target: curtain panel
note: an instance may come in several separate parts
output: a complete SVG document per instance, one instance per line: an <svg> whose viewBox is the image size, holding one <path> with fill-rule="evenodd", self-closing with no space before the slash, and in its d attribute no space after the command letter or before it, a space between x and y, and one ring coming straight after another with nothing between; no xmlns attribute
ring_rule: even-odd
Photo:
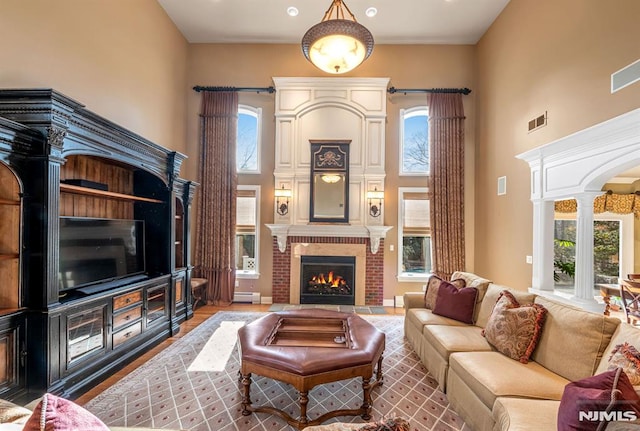
<svg viewBox="0 0 640 431"><path fill-rule="evenodd" d="M430 214L432 230L433 272L441 278L448 279L454 271L465 270L464 212L464 146L465 142L464 127L465 119L461 93L433 93L428 95L429 117L429 140L430 162L429 189L431 196Z"/></svg>
<svg viewBox="0 0 640 431"><path fill-rule="evenodd" d="M236 164L236 151L238 104L238 93L233 91L203 92L201 113L200 182L201 182L196 230L196 244L194 256L194 271L197 277L205 278L209 281L206 294L207 304L230 305L233 299L235 283L235 238L237 181Z"/></svg>

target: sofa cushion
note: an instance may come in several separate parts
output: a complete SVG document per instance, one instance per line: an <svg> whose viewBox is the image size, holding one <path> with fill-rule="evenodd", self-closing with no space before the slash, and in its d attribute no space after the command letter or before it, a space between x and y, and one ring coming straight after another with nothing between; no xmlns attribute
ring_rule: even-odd
<svg viewBox="0 0 640 431"><path fill-rule="evenodd" d="M482 329L476 326L456 326L434 325L425 326L423 334L425 340L444 358L448 359L450 354L454 352L475 351L493 351L492 347L481 334Z"/></svg>
<svg viewBox="0 0 640 431"><path fill-rule="evenodd" d="M504 290L499 297L483 332L488 342L500 352L523 363L527 363L537 343L543 326L546 309L538 304L521 305L508 290Z"/></svg>
<svg viewBox="0 0 640 431"><path fill-rule="evenodd" d="M534 302L545 307L547 311L544 327L536 349L531 358L551 371L569 380L579 380L593 375L612 336L620 322L618 319L605 316L601 313L594 313L553 300L538 295Z"/></svg>
<svg viewBox="0 0 640 431"><path fill-rule="evenodd" d="M491 281L469 272L457 271L452 274L451 278L452 280L461 279L465 280L466 287L474 287L478 289L478 296L476 300L477 304L475 308L473 320L475 322L477 321L478 315L480 309L480 305L482 302L489 285L490 285Z"/></svg>
<svg viewBox="0 0 640 431"><path fill-rule="evenodd" d="M442 325L465 326L469 326L462 322L435 314L431 310L423 309L409 309L406 313L405 318L409 323L417 328L421 328L420 331L423 332L423 327L426 325Z"/></svg>
<svg viewBox="0 0 640 431"><path fill-rule="evenodd" d="M87 410L71 401L46 393L42 398L25 424L24 431L42 431L42 424L47 431L65 431L72 430L95 431L109 431L109 428L99 419Z"/></svg>
<svg viewBox="0 0 640 431"><path fill-rule="evenodd" d="M450 373L455 372L490 411L497 396L509 396L560 400L565 386L569 381L534 362L523 364L495 351L485 352L460 352L452 353L449 358Z"/></svg>
<svg viewBox="0 0 640 431"><path fill-rule="evenodd" d="M558 431L582 430L586 431L591 430L603 430L607 422L599 417L594 417L587 420L581 417L580 413L595 414L602 412L621 412L630 412L630 419L636 419L640 411L640 399L621 367L613 370L570 383L566 386L560 403L558 418ZM627 418L623 413L622 417Z"/></svg>
<svg viewBox="0 0 640 431"><path fill-rule="evenodd" d="M494 430L499 431L529 431L554 430L557 424L557 418L560 401L554 400L542 400L522 398L506 397L498 397L493 406L492 415L496 423Z"/></svg>
<svg viewBox="0 0 640 431"><path fill-rule="evenodd" d="M464 323L473 324L473 320L476 303L476 299L478 295L478 290L473 287L468 287L458 288L449 282L443 281L439 288L433 313L439 315L451 318L460 321Z"/></svg>
<svg viewBox="0 0 640 431"><path fill-rule="evenodd" d="M433 310L435 307L437 297L440 286L443 281L441 278L436 275L432 275L429 279L427 283L424 298L425 308ZM459 289L465 287L466 283L464 279L457 279L449 282Z"/></svg>
<svg viewBox="0 0 640 431"><path fill-rule="evenodd" d="M483 299L480 305L476 322L476 326L485 327L488 320L492 312L496 302L502 291L509 290L511 293L520 304L529 304L534 302L536 295L523 291L513 289L493 283L490 283Z"/></svg>

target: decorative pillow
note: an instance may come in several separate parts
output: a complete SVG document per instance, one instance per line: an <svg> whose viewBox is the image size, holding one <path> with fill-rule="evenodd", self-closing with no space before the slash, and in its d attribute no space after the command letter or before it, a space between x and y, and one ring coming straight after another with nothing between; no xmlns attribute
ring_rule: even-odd
<svg viewBox="0 0 640 431"><path fill-rule="evenodd" d="M490 344L503 354L522 363L527 363L537 344L547 311L542 305L532 304L521 306L511 292L504 290L499 295L492 312L482 333Z"/></svg>
<svg viewBox="0 0 640 431"><path fill-rule="evenodd" d="M426 289L424 297L425 304L425 308L433 310L435 306L437 296L440 285L444 280L436 275L432 275L428 280ZM459 289L465 287L466 283L464 279L457 279L449 282Z"/></svg>
<svg viewBox="0 0 640 431"><path fill-rule="evenodd" d="M409 423L405 419L399 418L388 418L371 424L367 424L357 430L358 431L410 431L410 427Z"/></svg>
<svg viewBox="0 0 640 431"><path fill-rule="evenodd" d="M433 309L433 313L469 324L473 324L473 318L476 300L478 293L477 288L467 287L459 289L449 282L443 281L439 287L435 305Z"/></svg>
<svg viewBox="0 0 640 431"><path fill-rule="evenodd" d="M622 368L633 386L640 385L640 352L633 346L626 342L625 343L616 345L612 351L608 361L609 364L607 369L610 370L620 367Z"/></svg>
<svg viewBox="0 0 640 431"><path fill-rule="evenodd" d="M99 419L87 410L71 401L46 393L42 398L27 421L24 427L24 431L68 431L72 430L93 431L109 431L109 428Z"/></svg>
<svg viewBox="0 0 640 431"><path fill-rule="evenodd" d="M17 405L11 402L6 400L0 399L0 424L9 423L17 423L21 424L25 423L27 419L31 416L32 412L28 409Z"/></svg>
<svg viewBox="0 0 640 431"><path fill-rule="evenodd" d="M621 368L602 373L566 385L562 396L558 412L557 427L558 431L580 430L585 431L600 431L605 429L610 420L630 420L640 417L640 396L636 393L627 376Z"/></svg>

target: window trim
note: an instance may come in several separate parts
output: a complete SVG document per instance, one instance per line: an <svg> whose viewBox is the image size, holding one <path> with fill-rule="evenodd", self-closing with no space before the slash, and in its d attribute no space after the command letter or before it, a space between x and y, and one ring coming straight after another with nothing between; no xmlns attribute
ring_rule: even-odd
<svg viewBox="0 0 640 431"><path fill-rule="evenodd" d="M237 169L237 174L261 174L261 158L262 136L262 108L252 106L248 105L238 104L238 116L241 114L255 116L257 120L256 129L256 150L257 166L256 170L245 170ZM236 155L237 158L237 152Z"/></svg>
<svg viewBox="0 0 640 431"><path fill-rule="evenodd" d="M432 272L428 272L420 275L415 275L412 273L406 273L402 272L403 230L403 203L405 194L414 193L428 193L428 187L399 187L398 190L398 235L397 278L398 282L426 282L432 274Z"/></svg>
<svg viewBox="0 0 640 431"><path fill-rule="evenodd" d="M410 108L400 109L399 122L399 158L398 156L399 164L399 176L411 176L415 177L418 176L422 177L429 176L429 172L404 172L404 122L405 118L412 118L410 117L421 115L422 112L426 112L427 119L429 114L428 106L424 105L416 106Z"/></svg>
<svg viewBox="0 0 640 431"><path fill-rule="evenodd" d="M236 269L236 279L258 279L260 276L260 261L259 257L260 253L260 207L261 199L260 197L261 185L238 185L236 190L247 190L255 192L256 206L256 218L255 241L255 270L251 272L238 269Z"/></svg>

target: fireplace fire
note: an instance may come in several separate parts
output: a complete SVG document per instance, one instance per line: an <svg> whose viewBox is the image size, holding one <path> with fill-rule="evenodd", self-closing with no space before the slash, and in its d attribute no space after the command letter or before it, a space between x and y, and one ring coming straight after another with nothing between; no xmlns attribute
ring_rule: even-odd
<svg viewBox="0 0 640 431"><path fill-rule="evenodd" d="M355 257L351 256L301 256L301 279L300 304L330 304L355 305Z"/></svg>

